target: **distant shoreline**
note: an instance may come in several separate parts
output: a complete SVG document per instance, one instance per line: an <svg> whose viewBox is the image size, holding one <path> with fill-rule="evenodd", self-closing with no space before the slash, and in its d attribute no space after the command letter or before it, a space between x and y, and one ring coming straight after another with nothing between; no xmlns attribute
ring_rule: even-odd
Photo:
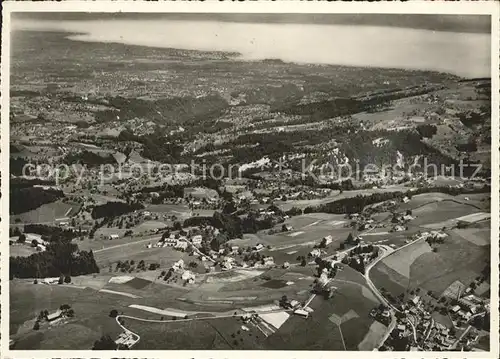
<svg viewBox="0 0 500 359"><path fill-rule="evenodd" d="M104 20L155 20L162 19L169 20L216 21L238 23L283 24L306 24L368 26L379 26L449 32L491 34L491 22L489 16L483 15L452 15L392 14L388 15L382 14L247 14L239 13L233 14L211 13L179 13L175 14L159 13L37 13L25 12L13 14L13 19L50 20L69 20L73 21Z"/></svg>

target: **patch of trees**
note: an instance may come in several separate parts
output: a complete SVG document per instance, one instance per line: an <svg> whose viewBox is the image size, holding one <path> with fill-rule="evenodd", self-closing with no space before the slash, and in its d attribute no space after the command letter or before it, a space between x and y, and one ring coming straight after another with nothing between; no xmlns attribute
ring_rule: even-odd
<svg viewBox="0 0 500 359"><path fill-rule="evenodd" d="M437 132L437 127L434 125L426 124L422 124L424 125L418 125L416 128L417 131L422 138L432 138Z"/></svg>
<svg viewBox="0 0 500 359"><path fill-rule="evenodd" d="M231 92L231 97L236 98L244 95L244 104L265 104L272 105L272 109L276 109L283 106L288 103L293 102L300 101L304 93L303 90L294 84L287 83L279 86L259 86ZM282 61L272 59L263 61Z"/></svg>
<svg viewBox="0 0 500 359"><path fill-rule="evenodd" d="M124 121L136 118L147 118L158 123L183 123L190 120L206 121L218 117L229 105L220 95L211 95L197 98L190 96L161 99L150 101L133 98L124 98L120 96L108 98L109 106L113 107L113 110L100 111L96 113L96 121L101 122L112 121L116 121L118 115L122 121Z"/></svg>
<svg viewBox="0 0 500 359"><path fill-rule="evenodd" d="M28 188L32 187L36 185L43 186L53 186L55 185L55 181L51 180L44 180L36 178L30 178L21 177L17 178L11 178L10 181L10 189L19 189Z"/></svg>
<svg viewBox="0 0 500 359"><path fill-rule="evenodd" d="M99 166L107 164L116 164L115 158L110 154L97 154L90 151L85 150L75 153L73 152L69 153L64 157L63 162L68 165L78 164L85 165L92 167Z"/></svg>
<svg viewBox="0 0 500 359"><path fill-rule="evenodd" d="M45 204L54 202L64 197L64 193L60 190L52 189L44 189L40 187L29 187L27 188L10 188L9 195L10 209L10 213L15 215L35 209Z"/></svg>
<svg viewBox="0 0 500 359"><path fill-rule="evenodd" d="M151 135L147 135L140 138L140 141L143 145L143 151L141 154L142 156L151 160L166 163L178 162L181 158L181 154L184 148L181 145L174 143L159 134L156 133Z"/></svg>
<svg viewBox="0 0 500 359"><path fill-rule="evenodd" d="M88 251L81 251L76 244L61 241L48 244L46 251L35 253L27 257L11 257L9 262L10 266L10 278L35 278L56 277L61 275L68 276L75 276L99 272L99 268L94 258L92 250Z"/></svg>
<svg viewBox="0 0 500 359"><path fill-rule="evenodd" d="M118 346L112 338L108 335L103 335L100 339L96 340L93 345L92 350L114 350L118 349Z"/></svg>
<svg viewBox="0 0 500 359"><path fill-rule="evenodd" d="M294 216L302 215L303 212L302 209L301 209L297 207L292 207L291 209L285 212L285 214L291 217Z"/></svg>
<svg viewBox="0 0 500 359"><path fill-rule="evenodd" d="M23 170L24 166L28 164L30 162L21 157L17 157L17 158L10 157L9 161L10 165L10 173L13 175L18 176L22 176L23 174Z"/></svg>
<svg viewBox="0 0 500 359"><path fill-rule="evenodd" d="M102 218L108 218L115 217L138 210L145 208L142 204L138 203L134 203L128 204L130 203L116 202L107 202L107 203L93 207L91 214L93 219Z"/></svg>
<svg viewBox="0 0 500 359"><path fill-rule="evenodd" d="M457 115L459 119L465 126L470 128L475 126L478 125L484 124L491 115L491 112L488 107L483 107L481 112L470 111L468 112L461 113Z"/></svg>
<svg viewBox="0 0 500 359"><path fill-rule="evenodd" d="M79 231L74 231L71 229L65 229L58 227L51 226L40 224L26 224L24 227L24 233L33 233L41 235L42 239L50 242L63 241L70 241L80 235Z"/></svg>
<svg viewBox="0 0 500 359"><path fill-rule="evenodd" d="M320 276L324 269L328 269L328 276L329 278L333 278L335 277L337 272L336 268L332 267L330 261L322 259L319 257L317 257L314 262L318 265L317 270L317 275Z"/></svg>
<svg viewBox="0 0 500 359"><path fill-rule="evenodd" d="M473 152L477 151L477 144L474 142L469 142L467 143L457 144L456 147L457 150L463 152Z"/></svg>
<svg viewBox="0 0 500 359"><path fill-rule="evenodd" d="M365 270L365 265L364 260L361 254L366 253L372 253L369 257L371 261L378 256L378 250L372 245L368 245L366 246L359 246L354 248L349 252L349 256L345 256L342 261L342 263L346 264L353 268L363 274Z"/></svg>
<svg viewBox="0 0 500 359"><path fill-rule="evenodd" d="M233 238L235 237L230 237L225 233L220 233L212 239L210 243L210 248L215 251L219 251L229 239Z"/></svg>
<svg viewBox="0 0 500 359"><path fill-rule="evenodd" d="M478 316L473 319L472 320L470 324L479 330L484 330L489 332L490 330L490 313L486 312L484 316Z"/></svg>
<svg viewBox="0 0 500 359"><path fill-rule="evenodd" d="M226 214L218 212L213 213L213 221L214 227L221 229L225 233L231 238L241 237L242 234L241 221L239 217Z"/></svg>

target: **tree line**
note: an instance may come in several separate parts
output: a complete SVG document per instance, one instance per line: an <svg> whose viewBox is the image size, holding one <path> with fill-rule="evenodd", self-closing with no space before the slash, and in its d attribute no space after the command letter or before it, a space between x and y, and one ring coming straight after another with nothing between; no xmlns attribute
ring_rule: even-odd
<svg viewBox="0 0 500 359"><path fill-rule="evenodd" d="M49 244L44 252L35 253L27 257L11 257L9 262L10 274L10 279L17 278L34 278L57 277L61 275L68 276L75 276L93 273L99 273L99 268L94 258L92 250L88 251L83 251L79 250L77 245L66 241L57 241Z"/></svg>

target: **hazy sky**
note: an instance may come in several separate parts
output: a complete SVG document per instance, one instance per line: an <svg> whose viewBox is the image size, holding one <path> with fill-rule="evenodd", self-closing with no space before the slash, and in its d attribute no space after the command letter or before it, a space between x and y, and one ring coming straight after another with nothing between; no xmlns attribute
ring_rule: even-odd
<svg viewBox="0 0 500 359"><path fill-rule="evenodd" d="M489 15L444 15L414 14L295 14L241 14L179 13L175 14L155 13L12 13L13 18L22 18L40 20L100 20L119 19L146 20L156 19L175 20L195 20L258 23L290 23L313 24L345 24L368 25L404 27L442 31L468 32L491 33L491 21Z"/></svg>
<svg viewBox="0 0 500 359"><path fill-rule="evenodd" d="M71 14L72 19L67 21L68 14L51 14L44 19L33 19L25 14L22 19L13 19L13 29L52 30L76 33L67 36L73 40L95 42L113 42L134 45L195 50L239 52L242 59L251 60L274 58L295 62L433 70L451 73L466 77L477 77L490 76L490 35L486 30L489 26L489 16L449 16L397 15L371 16L341 15L315 15L311 16L283 15L225 15L169 14L142 15L86 14ZM388 22L392 26L382 26ZM403 23L410 27L400 27ZM438 28L445 31L433 31Z"/></svg>

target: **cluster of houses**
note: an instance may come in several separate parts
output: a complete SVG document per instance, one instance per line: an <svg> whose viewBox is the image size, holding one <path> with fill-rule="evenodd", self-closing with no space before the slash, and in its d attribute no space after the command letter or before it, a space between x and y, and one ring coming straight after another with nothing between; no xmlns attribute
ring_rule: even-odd
<svg viewBox="0 0 500 359"><path fill-rule="evenodd" d="M423 239L430 244L435 243L442 243L448 235L444 232L440 230L431 230L433 231L428 231L417 234L413 237L417 240L419 239Z"/></svg>
<svg viewBox="0 0 500 359"><path fill-rule="evenodd" d="M139 341L139 337L133 333L129 331L128 331L121 333L115 341L119 348L122 347L129 349Z"/></svg>
<svg viewBox="0 0 500 359"><path fill-rule="evenodd" d="M470 294L465 296L458 299L458 303L449 310L453 313L456 318L460 318L462 320L469 320L473 316L481 313L481 309L489 307L489 300L484 300L478 297L473 294Z"/></svg>
<svg viewBox="0 0 500 359"><path fill-rule="evenodd" d="M189 284L193 284L195 281L196 277L194 273L189 270L185 269L185 264L183 259L179 259L178 261L173 264L171 268L175 273L179 273L181 275L181 279L186 283Z"/></svg>

